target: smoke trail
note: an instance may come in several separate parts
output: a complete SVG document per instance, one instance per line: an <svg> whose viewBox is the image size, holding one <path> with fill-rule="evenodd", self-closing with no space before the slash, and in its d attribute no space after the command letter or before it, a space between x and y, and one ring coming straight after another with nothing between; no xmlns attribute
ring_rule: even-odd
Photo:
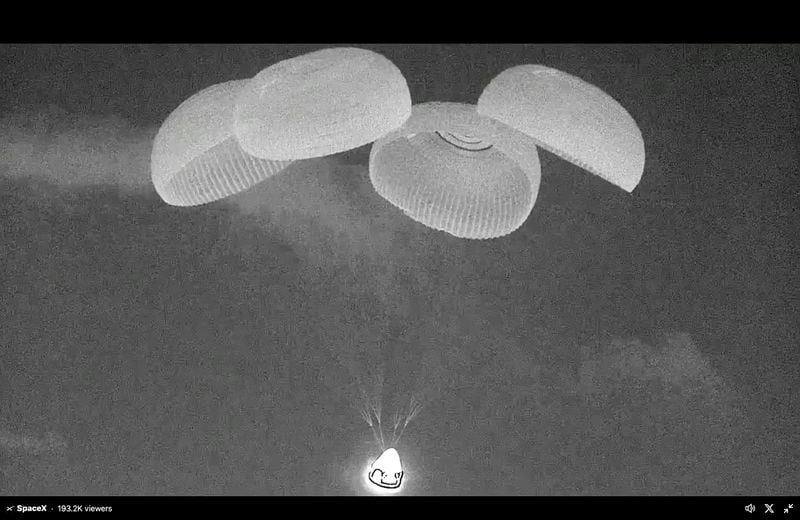
<svg viewBox="0 0 800 520"><path fill-rule="evenodd" d="M90 116L68 113L56 106L52 105L37 111L15 112L0 120L0 174L13 178L34 178L46 180L62 187L82 187L94 185L115 185L125 191L150 192L149 159L152 141L157 128L136 128L123 119L112 116Z"/></svg>

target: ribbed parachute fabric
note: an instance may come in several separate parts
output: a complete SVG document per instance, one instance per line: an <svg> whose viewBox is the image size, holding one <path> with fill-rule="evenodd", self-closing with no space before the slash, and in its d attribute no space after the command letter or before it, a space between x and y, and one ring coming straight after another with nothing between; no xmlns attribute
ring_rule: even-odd
<svg viewBox="0 0 800 520"><path fill-rule="evenodd" d="M299 160L330 155L369 144L402 125L410 115L411 100L407 82L398 68L389 60L377 53L362 49L350 48L334 48L319 51L283 61L267 68L253 78L236 100L234 132L244 151L257 157L275 160Z"/></svg>
<svg viewBox="0 0 800 520"><path fill-rule="evenodd" d="M369 164L369 174L373 187L381 196L417 222L460 238L487 239L503 236L517 229L528 217L537 197L541 173L536 145L529 137L499 122L479 115L473 105L454 103L427 103L413 106L411 116L404 126L373 144Z"/></svg>
<svg viewBox="0 0 800 520"><path fill-rule="evenodd" d="M192 206L212 202L242 191L284 170L293 161L273 161L253 157L243 151L233 136L232 129L234 101L248 80L238 80L218 84L205 89L186 100L171 113L161 127L155 138L151 158L152 182L157 192L166 203L177 206Z"/></svg>
<svg viewBox="0 0 800 520"><path fill-rule="evenodd" d="M642 176L645 162L645 150L641 131L632 117L616 100L599 88L573 75L541 65L521 65L507 69L494 78L484 90L477 104L479 113L502 122L530 136L541 147L630 192L637 186Z"/></svg>
<svg viewBox="0 0 800 520"><path fill-rule="evenodd" d="M155 139L151 158L152 182L165 202L182 207L203 204L240 192L284 170L291 162L339 153L374 142L369 159L369 178L377 193L416 222L461 238L488 239L504 236L519 228L529 216L538 194L540 179L539 146L630 192L640 183L646 159L642 134L632 116L606 92L573 75L541 65L520 65L504 70L486 86L476 105L436 102L412 106L408 85L401 71L383 55L364 49L342 47L320 50L276 63L249 80L232 81L212 86L184 101L165 121Z"/></svg>

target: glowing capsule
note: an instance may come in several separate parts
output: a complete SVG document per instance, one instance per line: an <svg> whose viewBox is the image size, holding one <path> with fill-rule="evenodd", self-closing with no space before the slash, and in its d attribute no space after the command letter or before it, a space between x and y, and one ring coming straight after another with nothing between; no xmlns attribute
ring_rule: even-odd
<svg viewBox="0 0 800 520"><path fill-rule="evenodd" d="M393 448L389 448L383 452L377 460L370 466L368 477L370 482L382 488L389 489L396 489L401 486L403 475L403 471L398 452Z"/></svg>
<svg viewBox="0 0 800 520"><path fill-rule="evenodd" d="M232 129L234 100L248 80L240 80L218 84L205 89L186 100L169 115L155 137L151 157L151 172L153 185L163 200L169 204L179 206L190 206L211 202L244 190L284 170L292 162L266 160L253 157L243 151L233 136Z"/></svg>
<svg viewBox="0 0 800 520"><path fill-rule="evenodd" d="M630 192L636 187L642 177L645 160L645 150L641 132L633 118L617 101L600 89L575 76L540 65L522 65L507 69L492 80L482 93L477 104L479 113L500 121L532 137L539 146Z"/></svg>
<svg viewBox="0 0 800 520"><path fill-rule="evenodd" d="M384 137L373 145L369 163L370 180L377 193L417 222L462 238L485 239L503 236L517 229L527 218L537 197L541 175L536 143L527 136L499 122L479 115L473 105L454 103L427 103L413 106L411 116L402 127Z"/></svg>
<svg viewBox="0 0 800 520"><path fill-rule="evenodd" d="M334 154L369 144L402 125L409 116L411 107L411 98L405 78L393 63L379 54L367 50L354 48L333 48L322 50L279 62L258 73L243 90L236 101L234 131L243 149L251 155L274 160L297 160Z"/></svg>

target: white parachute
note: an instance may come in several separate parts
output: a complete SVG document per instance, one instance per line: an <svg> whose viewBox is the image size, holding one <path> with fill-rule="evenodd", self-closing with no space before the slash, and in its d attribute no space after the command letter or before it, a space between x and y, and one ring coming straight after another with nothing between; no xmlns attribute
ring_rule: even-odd
<svg viewBox="0 0 800 520"><path fill-rule="evenodd" d="M357 48L336 48L322 50L286 60L267 68L251 79L236 100L234 119L234 132L242 148L251 155L272 160L294 160L325 156L345 151L371 143L404 123L410 114L411 98L405 78L393 63L377 53Z"/></svg>
<svg viewBox="0 0 800 520"><path fill-rule="evenodd" d="M497 121L481 116L472 105L449 103L427 103L413 107L411 116L404 126L381 139L373 145L370 157L370 179L376 191L411 218L429 227L447 232L457 237L477 239L494 238L510 233L525 222L533 206L538 192L541 170L535 143L529 137Z"/></svg>
<svg viewBox="0 0 800 520"><path fill-rule="evenodd" d="M537 147L544 148L629 192L637 186L643 173L645 155L642 134L630 114L606 92L574 76L542 65L521 65L504 70L487 85L476 105L452 103L429 103L413 106L405 76L391 61L372 51L347 47L320 50L271 65L251 79L212 85L184 102L166 120L155 138L152 156L152 179L156 190L169 205L203 204L238 193L284 170L291 162L338 153L375 142L370 155L369 176L375 191L407 216L424 225L461 238L487 239L505 236L524 224L537 198L541 173Z"/></svg>
<svg viewBox="0 0 800 520"><path fill-rule="evenodd" d="M528 135L541 147L630 192L636 187L642 177L645 160L644 143L640 129L627 111L607 93L575 76L542 65L522 65L507 69L492 80L482 93L477 105L481 114L503 122Z"/></svg>
<svg viewBox="0 0 800 520"><path fill-rule="evenodd" d="M280 62L267 68L251 79L225 82L204 89L185 101L171 113L162 125L154 141L151 162L152 181L157 193L170 205L187 206L213 202L242 191L284 170L292 161L334 154L370 143L403 124L410 114L411 102L407 84L399 70L383 56L368 50L334 47Z"/></svg>
<svg viewBox="0 0 800 520"><path fill-rule="evenodd" d="M212 202L242 191L284 170L291 162L260 159L253 157L242 150L232 131L234 102L247 80L226 82L208 87L188 99L172 112L162 125L155 138L151 156L151 174L154 188L166 203L177 206L191 206Z"/></svg>
<svg viewBox="0 0 800 520"><path fill-rule="evenodd" d="M522 65L505 70L490 82L475 105L442 102L413 105L405 77L391 61L372 51L347 47L321 50L271 65L250 79L226 82L203 89L176 108L165 120L154 141L151 159L152 181L157 193L169 204L179 206L204 204L239 193L286 170L292 162L339 153L374 142L369 159L369 178L377 194L418 223L463 239L490 239L508 235L525 223L537 199L541 174L537 146L549 150L629 192L634 189L642 177L645 153L641 132L628 112L608 94L576 77L541 65ZM382 399L384 380L380 347L370 338L338 338L343 358L357 384L356 405L381 446L385 447ZM424 402L419 393L412 395L406 407L394 411L389 445L397 442Z"/></svg>

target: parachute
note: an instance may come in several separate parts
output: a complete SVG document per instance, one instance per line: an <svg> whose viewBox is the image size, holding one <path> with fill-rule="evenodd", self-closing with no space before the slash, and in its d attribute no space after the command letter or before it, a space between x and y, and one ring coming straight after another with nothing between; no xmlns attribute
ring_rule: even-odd
<svg viewBox="0 0 800 520"><path fill-rule="evenodd" d="M152 179L157 192L170 205L194 205L214 201L244 190L284 170L293 161L330 155L373 143L369 163L369 179L378 194L410 218L426 226L460 238L489 239L504 236L519 228L528 217L537 198L541 173L537 147L543 148L630 192L638 185L643 173L645 155L642 134L631 115L607 93L575 76L540 65L522 65L509 68L490 81L475 105L452 103L427 103L413 106L406 79L389 59L369 50L345 47L320 50L273 64L248 80L233 81L209 87L184 102L167 118L155 139L152 155Z"/></svg>
<svg viewBox="0 0 800 520"><path fill-rule="evenodd" d="M159 130L154 140L151 156L152 181L156 191L166 203L177 206L190 206L208 203L240 192L284 170L292 161L276 161L254 158L243 151L234 137L232 131L234 99L248 81L241 80L227 82L211 86L190 97L170 114Z"/></svg>
<svg viewBox="0 0 800 520"><path fill-rule="evenodd" d="M369 163L370 180L379 194L411 218L429 227L447 232L457 237L477 239L503 236L517 229L528 217L538 193L541 171L535 143L525 135L503 124L480 115L473 105L450 103L428 103L413 106L411 116L404 126L373 144Z"/></svg>
<svg viewBox="0 0 800 520"><path fill-rule="evenodd" d="M482 93L476 106L451 103L429 103L414 106L410 117L404 126L375 143L370 156L370 178L374 188L384 198L417 222L460 238L479 239L497 238L511 233L524 223L533 207L539 189L540 169L536 147L543 148L630 192L638 185L643 173L645 154L641 132L630 114L615 100L600 89L572 75L540 65L524 65L507 69L492 80Z"/></svg>
<svg viewBox="0 0 800 520"><path fill-rule="evenodd" d="M357 48L335 48L322 50L280 62L260 72L244 88L235 103L234 132L243 149L253 156L275 160L294 160L325 156L353 149L370 143L400 126L410 116L411 98L405 78L393 63L377 53Z"/></svg>
<svg viewBox="0 0 800 520"><path fill-rule="evenodd" d="M631 193L643 174L645 153L641 132L628 112L608 94L577 77L540 65L523 65L507 69L489 82L476 105L441 102L413 105L407 82L398 67L376 52L348 47L321 50L273 64L250 79L231 81L208 87L186 100L168 116L155 138L151 158L152 181L156 191L166 203L181 206L204 204L239 193L286 170L295 161L326 156L373 143L369 158L369 179L375 191L393 207L421 225L464 239L490 239L505 236L519 228L529 216L538 196L541 174L538 147L544 148ZM385 450L382 401L385 369L378 337L366 332L364 337L319 338L339 346L339 361L349 369L357 385L356 406L380 445ZM389 444L397 443L410 422L431 397L440 378L434 371L444 362L419 364L418 380L423 382L404 407L395 407ZM422 318L416 317L410 327L418 326ZM341 315L341 306L331 312Z"/></svg>
<svg viewBox="0 0 800 520"><path fill-rule="evenodd" d="M231 81L211 86L190 97L171 113L162 125L154 140L151 162L152 181L156 191L166 203L178 206L192 206L216 201L245 190L283 171L294 161L333 154L370 143L402 124L410 114L411 102L407 84L402 74L389 60L374 52L352 48L336 48L322 50L280 62L265 69L252 79Z"/></svg>
<svg viewBox="0 0 800 520"><path fill-rule="evenodd" d="M522 65L507 69L493 79L481 94L477 105L479 113L502 122L530 136L541 147L630 192L638 185L643 173L645 154L642 134L633 118L617 101L600 89L570 74L540 65Z"/></svg>

